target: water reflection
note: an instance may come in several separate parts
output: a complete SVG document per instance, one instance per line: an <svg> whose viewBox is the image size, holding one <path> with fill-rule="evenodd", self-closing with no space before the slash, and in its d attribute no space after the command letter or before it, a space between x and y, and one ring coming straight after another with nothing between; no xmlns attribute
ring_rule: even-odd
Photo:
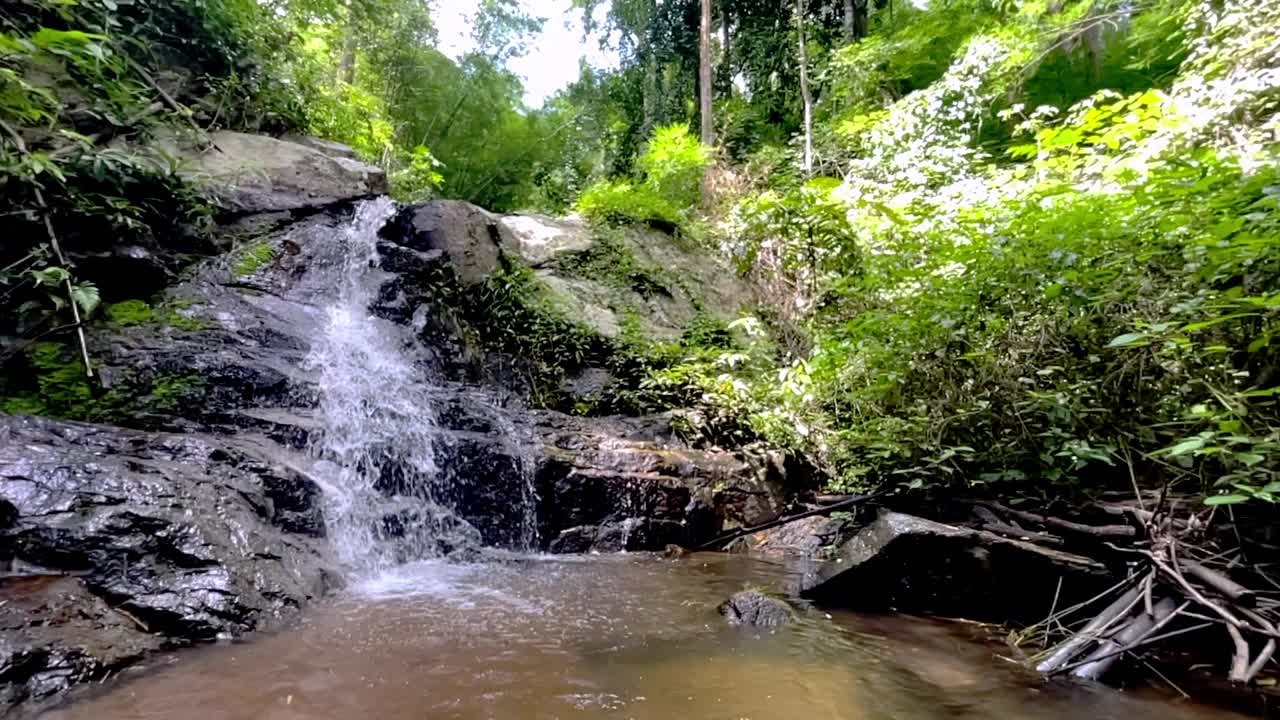
<svg viewBox="0 0 1280 720"><path fill-rule="evenodd" d="M742 587L786 584L785 568L718 555L669 562L644 555L584 558L528 558L486 565L454 565L432 562L403 567L359 584L349 595L313 609L297 628L247 643L178 654L166 666L109 689L100 696L47 715L48 720L196 719L504 719L605 718L727 720L1000 718L1126 720L1234 717L1217 712L1109 691L1045 684L1000 660L954 625L904 618L812 613L797 624L771 633L723 627L713 610L718 601Z"/></svg>

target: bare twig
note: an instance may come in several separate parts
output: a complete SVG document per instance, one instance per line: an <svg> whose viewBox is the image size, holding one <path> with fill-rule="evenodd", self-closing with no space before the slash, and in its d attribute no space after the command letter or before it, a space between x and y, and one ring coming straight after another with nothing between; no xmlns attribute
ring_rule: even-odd
<svg viewBox="0 0 1280 720"><path fill-rule="evenodd" d="M1231 668L1229 674L1229 678L1232 682L1241 683L1246 682L1250 657L1248 645L1237 627L1227 624L1227 630L1234 644L1234 650Z"/></svg>
<svg viewBox="0 0 1280 720"><path fill-rule="evenodd" d="M87 342L78 304L75 298L74 290L69 271L64 282L78 337L85 371L88 378L93 378L93 370L87 346ZM52 248L60 266L65 270L67 263L52 224L51 215L40 186L33 182L32 187L37 204L41 208L45 228ZM29 151L20 134L1 119L0 126L12 139L19 153L29 156Z"/></svg>

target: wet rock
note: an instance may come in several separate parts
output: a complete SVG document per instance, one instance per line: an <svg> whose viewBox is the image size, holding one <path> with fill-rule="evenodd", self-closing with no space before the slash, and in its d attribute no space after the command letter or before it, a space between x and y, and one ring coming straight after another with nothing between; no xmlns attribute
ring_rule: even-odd
<svg viewBox="0 0 1280 720"><path fill-rule="evenodd" d="M43 700L80 683L96 681L172 643L163 636L151 633L141 624L88 590L80 579L71 577L0 578L0 684L0 714L17 703Z"/></svg>
<svg viewBox="0 0 1280 720"><path fill-rule="evenodd" d="M418 251L442 251L448 257L453 273L460 282L470 285L482 282L499 268L499 257L505 231L498 217L466 202L449 200L440 200L405 209L399 217L401 244Z"/></svg>
<svg viewBox="0 0 1280 720"><path fill-rule="evenodd" d="M493 427L488 434L457 432L441 436L437 451L439 468L444 477L443 487L447 489L447 499L453 510L478 530L484 545L520 549L532 548L536 544L533 508L537 501L533 494L530 471L522 454L526 450Z"/></svg>
<svg viewBox="0 0 1280 720"><path fill-rule="evenodd" d="M767 628L773 628L786 625L796 617L794 611L785 600L767 595L761 592L748 590L736 593L718 607L718 611L728 624Z"/></svg>
<svg viewBox="0 0 1280 720"><path fill-rule="evenodd" d="M571 418L551 413L539 413L537 428L542 447L536 473L540 536L553 541L551 548L582 546L587 535L581 528L593 528L588 549L604 552L624 550L660 550L668 544L696 546L717 536L724 528L773 519L781 506L781 490L765 481L743 456L729 452L691 449L674 438L668 417L632 418ZM742 504L743 497L757 498L759 503ZM574 528L569 538L561 540L561 533Z"/></svg>
<svg viewBox="0 0 1280 720"><path fill-rule="evenodd" d="M585 553L592 550L595 545L599 532L598 526L587 525L563 529L548 545L548 550L553 553L560 554L576 554Z"/></svg>
<svg viewBox="0 0 1280 720"><path fill-rule="evenodd" d="M647 518L630 518L604 524L598 528L592 550L600 552L650 552L662 550L668 546L688 543L694 528L682 521L655 519Z"/></svg>
<svg viewBox="0 0 1280 720"><path fill-rule="evenodd" d="M225 208L235 213L259 213L320 207L344 200L381 194L387 192L387 179L384 170L353 158L349 152L311 142L304 144L264 136L226 131L211 134L207 147L185 138L173 137L163 139L158 143L181 161L183 170L211 183L216 190Z"/></svg>
<svg viewBox="0 0 1280 720"><path fill-rule="evenodd" d="M858 529L860 523L852 518L839 518L815 516L791 522L741 538L730 549L737 552L743 552L766 557L787 557L813 559L823 559L834 553L842 542Z"/></svg>
<svg viewBox="0 0 1280 720"><path fill-rule="evenodd" d="M157 650L271 626L333 586L336 577L317 538L323 534L318 488L308 479L228 437L195 433L171 435L37 418L0 416L0 534L1 562L10 570L0 581L0 711L14 703L42 699L79 683L97 680Z"/></svg>
<svg viewBox="0 0 1280 720"><path fill-rule="evenodd" d="M315 498L316 491L281 467L262 477L260 463L248 454L200 436L151 434L37 418L0 417L0 496L17 510L17 520L0 534L18 562L78 574L89 591L159 632L180 639L206 639L224 632L237 634L260 626L320 595L329 584L329 574L318 547L309 538L290 532Z"/></svg>
<svg viewBox="0 0 1280 720"><path fill-rule="evenodd" d="M997 536L991 533L947 525L883 509L876 519L836 549L833 559L805 577L801 585L802 596L818 602L861 610L933 613L999 622L1033 622L1042 618L1062 583L1059 603L1070 604L1093 596L1111 583L1106 567L1091 559Z"/></svg>

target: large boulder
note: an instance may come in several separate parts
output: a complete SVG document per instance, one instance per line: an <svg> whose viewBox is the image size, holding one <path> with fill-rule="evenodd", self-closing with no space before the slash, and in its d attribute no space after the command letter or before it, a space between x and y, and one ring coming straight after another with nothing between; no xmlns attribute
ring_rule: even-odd
<svg viewBox="0 0 1280 720"><path fill-rule="evenodd" d="M387 193L387 177L382 169L356 159L350 149L339 144L312 138L295 141L229 131L218 131L205 138L168 137L161 140L159 146L179 159L181 171L195 179L209 184L227 210L237 213L261 213L316 208L345 200Z"/></svg>
<svg viewBox="0 0 1280 720"><path fill-rule="evenodd" d="M500 217L463 202L441 200L404 209L398 221L401 243L420 252L444 252L454 277L465 286L480 284L512 263L531 268L547 307L604 338L613 339L621 335L626 319L635 319L648 337L667 340L677 337L703 314L725 321L736 319L754 301L749 287L721 260L683 238L646 227L595 229L577 218L555 219L538 215L515 215Z"/></svg>
<svg viewBox="0 0 1280 720"><path fill-rule="evenodd" d="M319 539L324 533L317 487L290 469L220 439L200 436L146 433L39 418L0 416L0 501L11 516L0 530L0 561L10 570L0 585L8 610L0 616L5 632L0 654L0 681L6 702L42 697L77 682L96 679L152 650L256 630L283 618L329 588L334 580Z"/></svg>
<svg viewBox="0 0 1280 720"><path fill-rule="evenodd" d="M805 576L800 587L802 596L821 603L864 610L933 613L996 622L1033 622L1043 618L1056 596L1061 607L1092 597L1111 584L1107 567L1088 558L1006 538L988 532L953 526L883 509L877 517L837 548L833 559Z"/></svg>

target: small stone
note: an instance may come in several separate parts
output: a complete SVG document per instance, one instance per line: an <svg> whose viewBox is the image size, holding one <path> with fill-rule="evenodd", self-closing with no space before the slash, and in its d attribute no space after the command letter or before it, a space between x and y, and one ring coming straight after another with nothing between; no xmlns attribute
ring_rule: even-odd
<svg viewBox="0 0 1280 720"><path fill-rule="evenodd" d="M761 592L748 590L736 593L719 606L718 610L729 625L743 625L768 628L779 627L787 624L795 618L795 612L785 600L767 595Z"/></svg>

